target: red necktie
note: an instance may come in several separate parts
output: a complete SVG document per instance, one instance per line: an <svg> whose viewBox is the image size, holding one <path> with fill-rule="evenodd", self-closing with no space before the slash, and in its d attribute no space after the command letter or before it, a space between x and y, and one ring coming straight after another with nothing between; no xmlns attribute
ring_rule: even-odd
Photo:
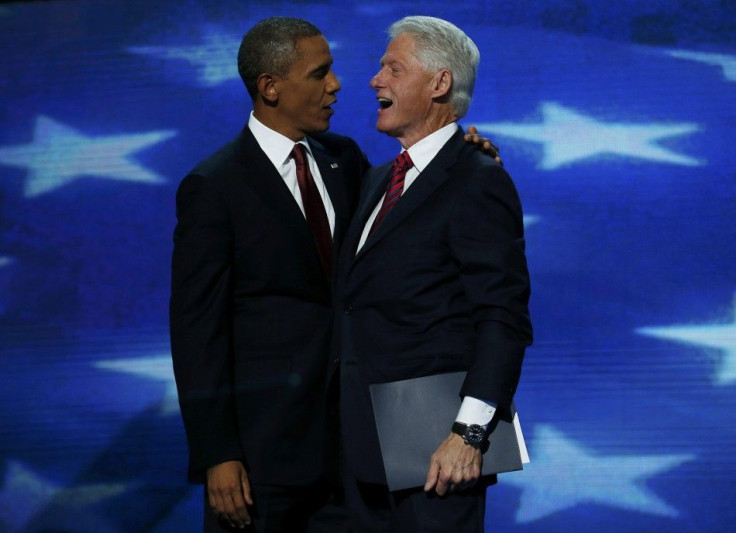
<svg viewBox="0 0 736 533"><path fill-rule="evenodd" d="M304 145L296 144L292 152L296 165L297 180L300 190L306 218L316 244L322 265L328 278L331 274L332 264L332 239L330 227L323 202L309 168Z"/></svg>
<svg viewBox="0 0 736 533"><path fill-rule="evenodd" d="M407 151L404 151L395 158L391 169L390 178L385 196L380 209L369 231L369 235L374 232L388 212L393 208L400 198L403 191L406 172L414 165Z"/></svg>

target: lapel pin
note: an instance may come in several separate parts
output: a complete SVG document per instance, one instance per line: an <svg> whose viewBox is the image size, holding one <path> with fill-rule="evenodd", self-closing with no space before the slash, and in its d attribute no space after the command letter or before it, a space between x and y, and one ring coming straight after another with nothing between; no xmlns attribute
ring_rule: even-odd
<svg viewBox="0 0 736 533"><path fill-rule="evenodd" d="M338 163L331 163L331 165L330 165L332 169L338 168Z"/></svg>

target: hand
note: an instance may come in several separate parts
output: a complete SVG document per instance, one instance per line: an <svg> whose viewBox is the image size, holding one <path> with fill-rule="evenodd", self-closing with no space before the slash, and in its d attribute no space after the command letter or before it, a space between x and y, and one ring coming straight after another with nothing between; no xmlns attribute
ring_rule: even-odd
<svg viewBox="0 0 736 533"><path fill-rule="evenodd" d="M479 135L475 126L471 126L467 128L467 132L464 136L464 140L469 143L472 143L478 146L484 152L495 159L503 167L503 162L500 156L500 149L487 138Z"/></svg>
<svg viewBox="0 0 736 533"><path fill-rule="evenodd" d="M252 522L245 505L253 505L250 486L247 474L243 465L240 461L229 461L213 466L207 470L207 480L206 485L209 504L217 515L228 522L233 527L244 528Z"/></svg>
<svg viewBox="0 0 736 533"><path fill-rule="evenodd" d="M441 444L432 456L426 482L424 488L424 492L429 492L434 488L437 494L441 496L450 491L461 490L473 486L480 476L482 461L481 451L465 443L461 436L451 433L449 437Z"/></svg>

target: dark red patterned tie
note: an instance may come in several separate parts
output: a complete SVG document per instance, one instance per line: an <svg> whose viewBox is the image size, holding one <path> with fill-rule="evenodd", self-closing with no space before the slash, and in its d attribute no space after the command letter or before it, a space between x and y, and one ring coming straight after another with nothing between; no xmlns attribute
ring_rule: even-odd
<svg viewBox="0 0 736 533"><path fill-rule="evenodd" d="M391 168L390 179L384 199L380 209L370 229L369 234L373 233L380 224L386 215L396 204L402 195L406 173L414 165L407 151L404 151L396 157Z"/></svg>
<svg viewBox="0 0 736 533"><path fill-rule="evenodd" d="M304 145L296 144L292 152L296 165L297 180L300 190L306 218L316 244L322 265L328 278L331 276L332 264L332 239L330 227L323 201L317 188L309 168Z"/></svg>

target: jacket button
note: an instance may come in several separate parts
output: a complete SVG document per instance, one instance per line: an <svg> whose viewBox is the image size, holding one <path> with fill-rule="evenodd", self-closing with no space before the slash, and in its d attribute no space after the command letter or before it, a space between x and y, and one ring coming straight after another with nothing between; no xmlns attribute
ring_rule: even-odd
<svg viewBox="0 0 736 533"><path fill-rule="evenodd" d="M346 315L348 315L352 313L353 309L354 308L350 305L346 307L344 311Z"/></svg>
<svg viewBox="0 0 736 533"><path fill-rule="evenodd" d="M335 358L333 361L334 366L335 365L339 365L340 361L340 359L339 358Z"/></svg>

